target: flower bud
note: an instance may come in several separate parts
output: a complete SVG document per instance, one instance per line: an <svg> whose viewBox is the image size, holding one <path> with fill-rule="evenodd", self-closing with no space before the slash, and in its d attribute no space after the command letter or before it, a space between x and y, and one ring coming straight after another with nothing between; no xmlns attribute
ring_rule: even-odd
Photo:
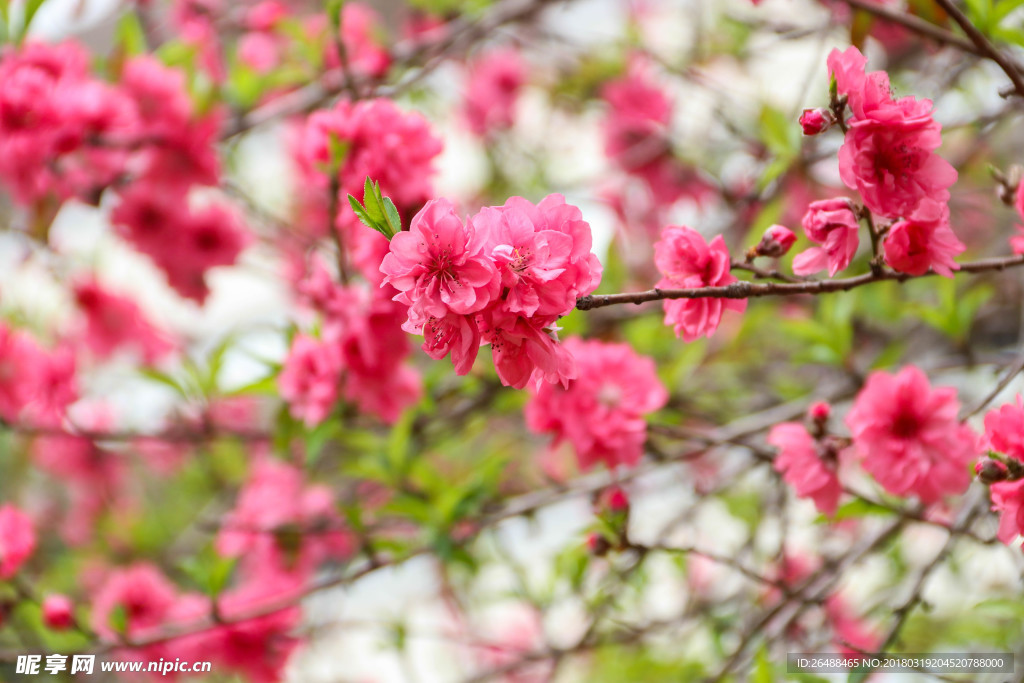
<svg viewBox="0 0 1024 683"><path fill-rule="evenodd" d="M51 594L44 599L42 605L43 620L48 628L59 631L65 630L71 627L73 622L73 605L71 601L67 596L59 594Z"/></svg>
<svg viewBox="0 0 1024 683"><path fill-rule="evenodd" d="M597 510L598 514L606 511L615 514L629 511L629 498L625 491L619 486L611 486L603 491L598 498L597 503Z"/></svg>
<svg viewBox="0 0 1024 683"><path fill-rule="evenodd" d="M611 545L604 536L596 532L592 532L587 538L587 544L588 548L592 554L599 557L605 555L610 550Z"/></svg>
<svg viewBox="0 0 1024 683"><path fill-rule="evenodd" d="M987 485L1007 480L1008 472L1007 466L1003 463L992 458L985 457L979 460L975 465L975 472L981 482Z"/></svg>
<svg viewBox="0 0 1024 683"><path fill-rule="evenodd" d="M761 240L755 248L754 253L757 256L780 257L786 254L796 241L796 235L789 229L781 225L772 225L766 231Z"/></svg>
<svg viewBox="0 0 1024 683"><path fill-rule="evenodd" d="M813 109L805 109L800 117L799 121L802 127L804 136L811 136L819 134L831 127L835 121L833 115L828 109L820 108Z"/></svg>
<svg viewBox="0 0 1024 683"><path fill-rule="evenodd" d="M831 412L831 407L826 401L820 401L812 404L809 409L808 413L812 420L816 422L823 422L829 419Z"/></svg>

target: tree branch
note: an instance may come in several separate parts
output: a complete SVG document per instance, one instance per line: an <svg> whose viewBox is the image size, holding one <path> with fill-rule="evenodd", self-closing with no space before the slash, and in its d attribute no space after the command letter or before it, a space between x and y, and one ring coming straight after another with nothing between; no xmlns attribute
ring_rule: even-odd
<svg viewBox="0 0 1024 683"><path fill-rule="evenodd" d="M850 290L876 282L889 280L902 281L937 275L932 271L916 276L889 270L881 270L876 273L869 273L848 278L798 282L779 282L757 283L742 281L723 286L675 289L663 289L657 288L640 292L584 296L577 300L576 308L584 311L619 304L640 304L655 300L712 298L745 299L772 296L789 296L805 294L819 294ZM977 273L1003 270L1024 265L1024 255L1016 255L1008 257L989 258L960 264L960 273Z"/></svg>

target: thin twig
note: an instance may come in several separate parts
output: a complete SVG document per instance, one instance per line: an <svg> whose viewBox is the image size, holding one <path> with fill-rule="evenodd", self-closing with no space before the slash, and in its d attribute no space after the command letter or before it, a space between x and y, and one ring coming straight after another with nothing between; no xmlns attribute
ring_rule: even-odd
<svg viewBox="0 0 1024 683"><path fill-rule="evenodd" d="M723 286L676 289L665 289L657 288L640 292L585 296L578 299L576 308L583 311L618 304L639 304L656 300L713 298L744 299L772 296L789 296L805 294L819 294L851 290L865 285L888 280L903 281L937 275L933 270L917 276L890 270L881 270L876 273L869 273L848 278L798 282L780 282L756 283L742 281ZM984 259L960 264L960 273L976 273L1003 270L1024 265L1024 254L1014 256Z"/></svg>
<svg viewBox="0 0 1024 683"><path fill-rule="evenodd" d="M990 41L951 0L936 0L937 4L949 14L964 31L981 54L996 63L1010 79L1018 96L1024 97L1024 82L1019 67Z"/></svg>

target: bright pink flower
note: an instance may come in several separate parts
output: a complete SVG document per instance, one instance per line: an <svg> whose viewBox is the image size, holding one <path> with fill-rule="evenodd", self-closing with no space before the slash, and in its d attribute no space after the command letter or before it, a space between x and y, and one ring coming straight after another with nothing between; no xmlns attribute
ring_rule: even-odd
<svg viewBox="0 0 1024 683"><path fill-rule="evenodd" d="M500 283L497 270L485 251L485 236L471 224L465 226L447 199L432 200L413 218L409 230L395 234L390 243L390 251L379 268L386 276L384 280L400 292L395 300L410 306L410 319L417 321L433 317L443 318L447 313L466 314L477 312L485 307L498 295Z"/></svg>
<svg viewBox="0 0 1024 683"><path fill-rule="evenodd" d="M618 161L627 171L641 169L653 158L662 154L667 150L667 129L672 117L672 103L662 89L656 85L649 73L649 65L640 60L632 60L626 75L604 85L602 95L610 110L605 126L605 148L608 156Z"/></svg>
<svg viewBox="0 0 1024 683"><path fill-rule="evenodd" d="M291 466L268 458L258 462L239 494L235 507L225 518L216 542L218 552L228 557L240 557L245 570L250 576L280 573L308 577L328 558L345 559L354 551L354 541L335 509L332 492L327 486L305 484L301 471Z"/></svg>
<svg viewBox="0 0 1024 683"><path fill-rule="evenodd" d="M296 601L301 587L290 575L260 575L227 592L218 599L219 613L229 622L196 639L194 647L201 653L209 653L209 656L192 656L192 660L212 659L221 667L236 672L251 683L276 683L282 679L286 662L301 642L292 634L301 623L301 609L297 606L281 606L288 600Z"/></svg>
<svg viewBox="0 0 1024 683"><path fill-rule="evenodd" d="M856 47L852 46L843 52L833 48L827 59L827 65L830 75L836 79L837 91L839 95L847 97L847 105L855 119L864 119L880 108L892 102L888 75L884 71L866 72L867 59Z"/></svg>
<svg viewBox="0 0 1024 683"><path fill-rule="evenodd" d="M138 174L149 183L157 183L166 188L176 187L178 192L193 185L218 185L220 177L220 163L217 149L222 117L222 110L214 109L202 116L197 115L188 90L184 72L167 67L154 58L144 55L135 57L126 62L121 76L121 86L134 100L141 127L139 135L145 142L134 164L138 166Z"/></svg>
<svg viewBox="0 0 1024 683"><path fill-rule="evenodd" d="M646 437L646 422L644 416L663 407L667 401L667 391L657 376L653 360L637 355L627 344L616 344L572 338L564 341L565 350L575 358L578 376L564 387L544 382L534 382L530 387L531 398L525 409L527 426L533 431L554 434L556 447L561 441L568 441L574 446L581 470L589 469L602 462L608 467L635 466L641 458Z"/></svg>
<svg viewBox="0 0 1024 683"><path fill-rule="evenodd" d="M83 338L86 344L98 358L107 358L120 348L129 347L138 350L147 363L152 363L172 352L175 346L167 334L150 323L136 303L130 299L113 293L100 286L94 278L78 281L74 287L74 296L79 309L85 314Z"/></svg>
<svg viewBox="0 0 1024 683"><path fill-rule="evenodd" d="M337 337L344 368L344 396L363 412L373 414L386 423L394 423L405 409L417 402L423 394L419 373L403 363L410 353L408 338L402 328L407 312L404 306L387 298L395 291L390 288L379 288L357 298L356 304L335 331L328 329L333 319L325 319L325 333Z"/></svg>
<svg viewBox="0 0 1024 683"><path fill-rule="evenodd" d="M323 316L323 339L337 345L343 368L343 393L346 399L356 404L362 412L374 414L385 422L394 422L407 407L419 400L422 389L418 372L403 363L411 351L407 336L403 331L408 315L408 307L391 299L397 292L388 285L367 290L359 286L339 286L320 259L313 259L311 271L297 285L300 295ZM408 327L404 328L417 334L423 328Z"/></svg>
<svg viewBox="0 0 1024 683"><path fill-rule="evenodd" d="M817 509L824 514L831 516L835 513L842 490L836 471L836 463L822 457L818 443L814 440L803 425L796 423L784 423L773 426L766 441L780 450L773 462L774 468L783 475L783 479L792 486L798 496L812 499Z"/></svg>
<svg viewBox="0 0 1024 683"><path fill-rule="evenodd" d="M214 267L234 265L242 251L251 241L237 212L222 204L212 204L197 211L190 212L180 225L180 232L174 245L175 251L165 255L159 263L167 275L169 284L181 295L202 304L209 292L206 276L207 272Z"/></svg>
<svg viewBox="0 0 1024 683"><path fill-rule="evenodd" d="M783 256L789 251L797 239L795 233L782 225L773 225L768 228L760 241L755 248L754 253L759 256L764 256L776 258Z"/></svg>
<svg viewBox="0 0 1024 683"><path fill-rule="evenodd" d="M120 192L120 201L111 213L111 220L118 234L140 252L148 256L158 265L166 260L165 254L174 250L173 246L179 238L183 222L182 207L187 205L187 199L183 188L176 193L150 183L138 182L130 185Z"/></svg>
<svg viewBox="0 0 1024 683"><path fill-rule="evenodd" d="M833 637L841 652L847 656L857 656L867 652L875 652L882 643L884 636L877 627L854 615L853 611L840 594L832 594L825 600L825 612L833 632Z"/></svg>
<svg viewBox="0 0 1024 683"><path fill-rule="evenodd" d="M947 206L923 202L917 213L918 217L897 222L890 229L884 243L884 253L887 261L895 270L914 275L922 275L930 269L945 277L953 277L953 271L959 270L959 266L953 258L967 248L956 236L949 224L949 211Z"/></svg>
<svg viewBox="0 0 1024 683"><path fill-rule="evenodd" d="M71 85L87 79L88 54L76 44L68 43L55 46L31 42L18 49L7 47L0 55L0 178L10 189L18 203L28 204L49 194L54 188L56 178L50 162L58 155L58 140L65 128L59 104L59 94Z"/></svg>
<svg viewBox="0 0 1024 683"><path fill-rule="evenodd" d="M802 222L805 232L810 239L823 246L809 248L796 256L793 262L793 272L801 276L814 273L827 267L830 276L847 267L856 253L859 242L859 224L849 201L843 197L813 202L809 205Z"/></svg>
<svg viewBox="0 0 1024 683"><path fill-rule="evenodd" d="M1005 544L1011 544L1019 535L1024 534L1024 478L1020 480L994 483L990 487L990 492L993 510L1000 513L1000 520L997 537Z"/></svg>
<svg viewBox="0 0 1024 683"><path fill-rule="evenodd" d="M112 571L93 599L91 626L100 636L108 640L118 640L116 622L112 621L116 611L122 612L124 619L124 634L136 638L155 635L164 622L176 599L176 588L155 565L145 563L138 563L126 568Z"/></svg>
<svg viewBox="0 0 1024 683"><path fill-rule="evenodd" d="M977 438L969 427L959 422L957 415L959 407L955 389L946 387L931 389L927 376L915 366L907 366L896 375L880 372L871 373L846 419L864 467L890 493L901 496L917 495L925 504L937 502L945 495L963 493L970 483L970 463L977 453Z"/></svg>
<svg viewBox="0 0 1024 683"><path fill-rule="evenodd" d="M43 621L46 626L53 630L61 631L69 629L74 624L73 604L70 598L61 594L49 594L44 599L42 603L42 611Z"/></svg>
<svg viewBox="0 0 1024 683"><path fill-rule="evenodd" d="M263 0L247 10L245 18L246 27L254 31L270 31L276 28L290 13L286 3L275 0Z"/></svg>
<svg viewBox="0 0 1024 683"><path fill-rule="evenodd" d="M238 59L258 74L267 74L271 72L279 65L283 46L281 40L271 33L258 31L252 31L245 34L238 42Z"/></svg>
<svg viewBox="0 0 1024 683"><path fill-rule="evenodd" d="M68 406L77 399L76 362L71 348L65 345L52 350L46 350L24 331L10 330L0 321L0 417L10 422L16 422L22 419L36 426L56 426L60 424Z"/></svg>
<svg viewBox="0 0 1024 683"><path fill-rule="evenodd" d="M811 136L819 134L827 130L832 124L834 120L829 110L822 108L817 108L813 109L804 109L799 119L804 136Z"/></svg>
<svg viewBox="0 0 1024 683"><path fill-rule="evenodd" d="M226 204L214 203L196 210L190 209L184 187L176 185L167 186L156 183L137 182L122 193L121 202L112 213L111 218L119 233L137 249L151 258L167 276L168 284L183 296L202 304L209 293L206 276L210 268L233 265L251 239L237 212Z"/></svg>
<svg viewBox="0 0 1024 683"><path fill-rule="evenodd" d="M491 345L493 362L500 380L506 386L522 389L532 380L565 385L577 376L576 364L572 356L557 340L542 319L531 319L494 309L489 310L475 316L484 342Z"/></svg>
<svg viewBox="0 0 1024 683"><path fill-rule="evenodd" d="M604 124L605 152L625 172L644 181L658 204L670 204L685 196L699 202L713 192L712 188L698 176L694 170L678 161L674 156L669 137L669 127L672 117L672 103L650 74L650 65L644 60L636 58L630 61L626 74L619 79L606 83L601 93L609 108L609 115Z"/></svg>
<svg viewBox="0 0 1024 683"><path fill-rule="evenodd" d="M875 213L890 218L911 218L925 199L944 205L949 199L948 189L957 179L956 169L934 152L941 144L941 127L931 116L931 100L918 100L909 96L894 101L889 94L888 79L881 71L865 75L863 70L866 59L852 46L844 54L834 50L829 59L830 70L835 74L840 93L847 96L853 116L849 122L844 143L839 152L840 175L845 185L860 192L866 206Z"/></svg>
<svg viewBox="0 0 1024 683"><path fill-rule="evenodd" d="M403 112L389 99L362 100L354 104L342 99L333 109L317 111L309 117L297 143L296 155L307 191L315 195L325 209L331 164L340 160L332 158L339 147L345 150L339 173L341 206L348 207L347 195L351 194L362 200L364 183L367 176L380 183L382 193L391 198L406 218L434 195L431 180L434 173L433 162L442 149L442 142L431 130L426 120L420 114ZM339 223L367 232L349 209L339 212Z"/></svg>
<svg viewBox="0 0 1024 683"><path fill-rule="evenodd" d="M1024 253L1024 226L1017 226L1018 234L1010 237L1009 242L1013 253L1019 255Z"/></svg>
<svg viewBox="0 0 1024 683"><path fill-rule="evenodd" d="M433 359L440 360L450 353L456 374L465 375L470 371L476 358L482 338L475 316L471 316L449 313L443 317L430 317L417 329L404 328L409 332L422 333L424 337L423 350Z"/></svg>
<svg viewBox="0 0 1024 683"><path fill-rule="evenodd" d="M294 338L282 371L277 380L281 395L289 404L292 416L305 422L307 426L313 426L323 421L329 414L338 398L342 367L339 350L336 344L300 334Z"/></svg>
<svg viewBox="0 0 1024 683"><path fill-rule="evenodd" d="M0 507L0 579L8 579L12 577L32 554L36 546L36 536L31 519L23 512L12 504L8 504Z"/></svg>
<svg viewBox="0 0 1024 683"><path fill-rule="evenodd" d="M591 253L592 241L590 226L583 220L579 208L566 204L562 195L550 195L536 207L525 199L513 197L502 207L486 207L468 221L468 225L485 238L486 252L498 267L504 292L501 306L506 311L530 317L556 318L571 311L578 297L592 292L599 283L602 270L596 256Z"/></svg>
<svg viewBox="0 0 1024 683"><path fill-rule="evenodd" d="M1024 254L1024 225L1018 225L1017 228L1019 234L1012 236L1009 241L1012 249L1015 254ZM1024 181L1018 184L1015 196L1015 207L1019 216L1024 220Z"/></svg>
<svg viewBox="0 0 1024 683"><path fill-rule="evenodd" d="M479 57L468 66L468 79L463 107L465 117L472 133L483 138L493 131L510 128L514 124L516 99L526 78L526 66L518 51L507 48L494 50Z"/></svg>
<svg viewBox="0 0 1024 683"><path fill-rule="evenodd" d="M709 245L698 232L688 227L670 226L663 231L661 240L655 244L655 262L663 277L656 286L660 288L692 288L726 286L738 280L730 274L731 264L730 255L722 237L717 235ZM719 326L725 310L741 312L746 309L747 302L743 299L709 298L664 300L665 324L674 326L676 334L689 343L701 336L711 336Z"/></svg>
<svg viewBox="0 0 1024 683"><path fill-rule="evenodd" d="M985 434L989 447L997 452L1011 457L1024 463L1024 404L1019 394L1014 404L1006 404L997 409L989 411L984 418Z"/></svg>
<svg viewBox="0 0 1024 683"><path fill-rule="evenodd" d="M824 401L817 401L810 406L808 410L808 415L816 422L825 422L831 415L832 410L830 405Z"/></svg>

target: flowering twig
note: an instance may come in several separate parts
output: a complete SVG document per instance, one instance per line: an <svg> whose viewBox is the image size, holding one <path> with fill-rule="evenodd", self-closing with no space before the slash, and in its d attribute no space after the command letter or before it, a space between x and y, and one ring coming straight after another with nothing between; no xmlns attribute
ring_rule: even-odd
<svg viewBox="0 0 1024 683"><path fill-rule="evenodd" d="M932 270L918 276L880 268L879 272L865 274L848 278L797 282L779 282L758 283L742 281L723 286L675 289L665 289L657 288L639 292L604 295L589 295L578 299L576 308L583 311L620 304L640 304L656 300L714 298L743 299L773 296L791 296L805 294L819 294L851 290L871 283L889 280L903 281L936 275ZM1024 254L1005 257L989 258L960 264L960 272L975 273L1003 270L1024 265Z"/></svg>

